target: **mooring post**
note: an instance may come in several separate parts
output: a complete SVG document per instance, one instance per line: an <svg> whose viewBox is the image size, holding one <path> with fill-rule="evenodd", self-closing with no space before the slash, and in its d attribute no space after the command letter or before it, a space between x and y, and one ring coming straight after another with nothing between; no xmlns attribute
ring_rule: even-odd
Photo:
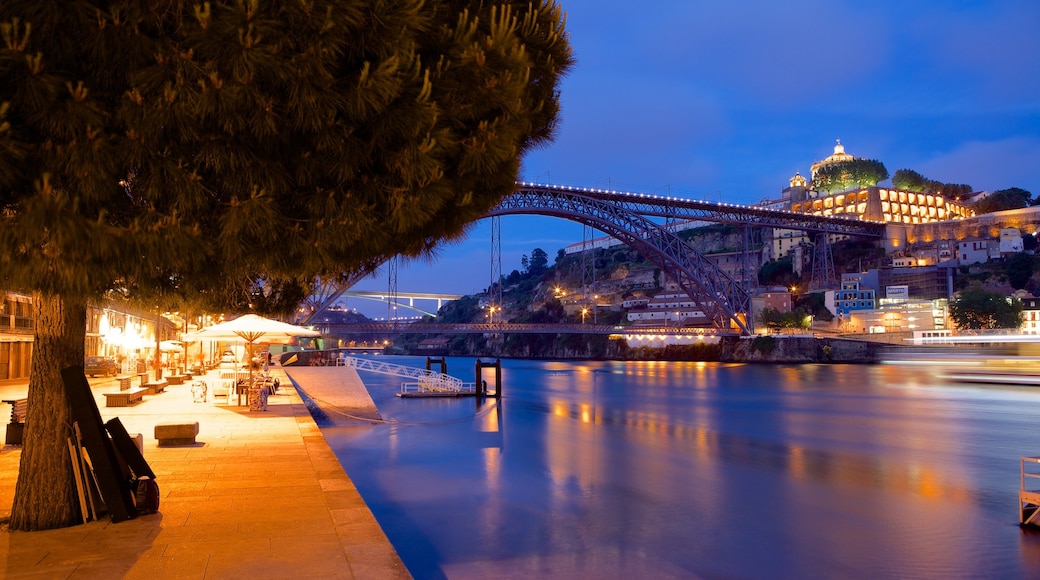
<svg viewBox="0 0 1040 580"><path fill-rule="evenodd" d="M496 359L495 366L495 398L497 399L501 398L502 390L501 359Z"/></svg>
<svg viewBox="0 0 1040 580"><path fill-rule="evenodd" d="M478 359L475 364L475 388L478 397L492 396L496 398L500 398L502 389L501 368L501 362L499 358L494 362L485 362ZM494 395L488 395L487 381L483 379L483 368L495 368L494 385Z"/></svg>
<svg viewBox="0 0 1040 580"><path fill-rule="evenodd" d="M434 364L440 365L440 374L447 374L448 372L446 362L446 357L431 357L427 356L426 359L426 370L431 371Z"/></svg>

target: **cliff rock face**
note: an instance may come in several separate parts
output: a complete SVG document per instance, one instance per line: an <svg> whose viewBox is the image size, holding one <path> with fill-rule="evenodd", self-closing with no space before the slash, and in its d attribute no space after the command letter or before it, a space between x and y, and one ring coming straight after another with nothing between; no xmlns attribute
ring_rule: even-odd
<svg viewBox="0 0 1040 580"><path fill-rule="evenodd" d="M726 362L811 363L867 363L876 362L883 344L852 340L806 337L762 336L752 338L736 338L723 341L720 360Z"/></svg>

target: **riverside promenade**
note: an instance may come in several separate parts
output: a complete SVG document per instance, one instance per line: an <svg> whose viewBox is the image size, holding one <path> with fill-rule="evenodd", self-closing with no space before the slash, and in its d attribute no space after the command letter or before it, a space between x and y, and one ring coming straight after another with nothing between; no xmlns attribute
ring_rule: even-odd
<svg viewBox="0 0 1040 580"><path fill-rule="evenodd" d="M215 401L193 402L190 382L172 386L132 407L105 408L104 392L118 391L116 379L89 379L103 420L118 417L130 433L144 434L144 454L162 491L159 513L113 524L105 514L99 520L62 529L37 532L0 531L0 578L380 578L411 578L401 560L330 449L289 378L280 367L271 370L282 384L263 412ZM0 450L0 522L6 522L12 506L21 448L5 444ZM153 435L158 422L200 422L195 446L159 447ZM348 378L352 407L378 417L375 407L353 369L337 368L337 379ZM26 384L0 385L0 400L25 397ZM10 406L0 404L0 437L7 423ZM212 387L218 380L215 371L202 378ZM304 378L295 377L305 390Z"/></svg>

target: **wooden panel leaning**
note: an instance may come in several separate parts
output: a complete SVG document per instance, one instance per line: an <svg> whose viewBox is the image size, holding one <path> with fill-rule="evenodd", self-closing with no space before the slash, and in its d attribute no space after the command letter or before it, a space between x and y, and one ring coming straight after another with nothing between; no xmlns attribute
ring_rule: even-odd
<svg viewBox="0 0 1040 580"><path fill-rule="evenodd" d="M12 406L11 419L7 427L5 440L6 444L13 445L21 445L23 441L24 428L27 408L27 397L22 399L6 400L2 401Z"/></svg>

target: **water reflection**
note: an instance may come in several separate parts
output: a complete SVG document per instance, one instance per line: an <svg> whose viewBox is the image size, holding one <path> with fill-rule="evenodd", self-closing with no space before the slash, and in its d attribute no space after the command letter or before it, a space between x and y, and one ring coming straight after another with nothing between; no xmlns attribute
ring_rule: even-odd
<svg viewBox="0 0 1040 580"><path fill-rule="evenodd" d="M397 385L377 376L362 375L383 415L403 423L372 428L325 428L324 433L416 578L462 577L789 577L793 578L940 577L1029 577L1038 558L1040 537L1019 531L1014 506L1018 483L1017 456L1040 453L1034 433L1040 391L951 387L921 371L861 366L767 366L693 363L579 363L503 361L504 399L486 402L475 414L472 400L401 401L392 396Z"/></svg>

